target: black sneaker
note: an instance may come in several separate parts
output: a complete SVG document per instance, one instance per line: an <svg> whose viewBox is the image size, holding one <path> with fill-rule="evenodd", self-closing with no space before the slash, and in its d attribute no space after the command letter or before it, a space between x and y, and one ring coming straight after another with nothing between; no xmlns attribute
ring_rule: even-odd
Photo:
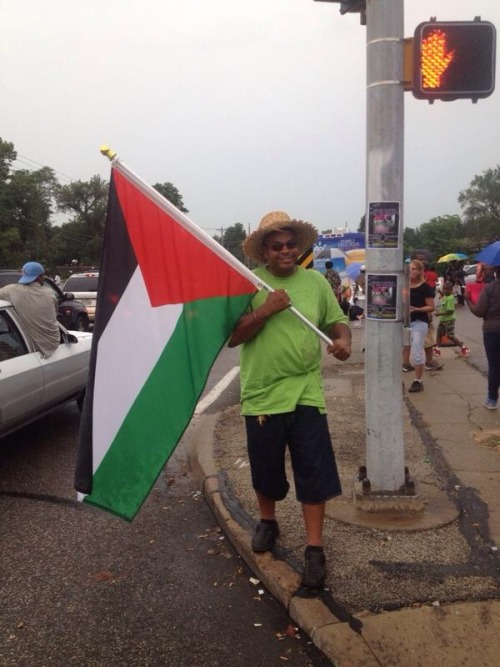
<svg viewBox="0 0 500 667"><path fill-rule="evenodd" d="M257 553L260 553L268 551L272 549L276 540L279 535L279 527L276 521L265 522L261 520L256 526L254 534L252 538L252 550Z"/></svg>
<svg viewBox="0 0 500 667"><path fill-rule="evenodd" d="M408 391L411 393L414 393L423 391L423 385L422 381L414 380L411 385Z"/></svg>
<svg viewBox="0 0 500 667"><path fill-rule="evenodd" d="M305 552L305 565L302 578L302 585L307 587L314 588L320 587L324 582L326 575L326 560L323 548L321 547L315 547L307 546Z"/></svg>
<svg viewBox="0 0 500 667"><path fill-rule="evenodd" d="M427 361L425 364L425 370L432 371L439 371L443 369L443 365L435 361L433 361L429 363Z"/></svg>
<svg viewBox="0 0 500 667"><path fill-rule="evenodd" d="M403 364L402 369L403 372L409 372L414 371L414 366L413 366L410 364Z"/></svg>

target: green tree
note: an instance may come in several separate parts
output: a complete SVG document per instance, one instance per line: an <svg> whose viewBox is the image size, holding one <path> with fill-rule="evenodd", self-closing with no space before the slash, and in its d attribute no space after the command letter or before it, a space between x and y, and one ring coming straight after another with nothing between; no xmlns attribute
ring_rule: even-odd
<svg viewBox="0 0 500 667"><path fill-rule="evenodd" d="M25 260L24 247L22 239L20 238L19 231L16 227L11 226L4 229L0 229L0 267L5 268L17 268L21 266Z"/></svg>
<svg viewBox="0 0 500 667"><path fill-rule="evenodd" d="M17 158L17 154L12 143L5 141L0 138L0 184L5 183L9 179L11 170L12 164Z"/></svg>
<svg viewBox="0 0 500 667"><path fill-rule="evenodd" d="M426 248L438 256L453 252L460 252L462 248L462 241L464 233L462 222L458 215L445 215L432 218L431 220L423 224L418 228L420 244L420 248Z"/></svg>
<svg viewBox="0 0 500 667"><path fill-rule="evenodd" d="M87 235L85 228L85 224L80 220L74 220L53 228L51 240L52 260L52 266L62 266L70 264L73 259L77 259L82 263L98 264L87 259L88 255L87 248L88 244L93 245L96 237Z"/></svg>
<svg viewBox="0 0 500 667"><path fill-rule="evenodd" d="M7 267L18 266L28 259L34 259L44 262L50 261L50 238L52 227L51 221L53 197L56 181L54 173L50 168L44 167L35 171L13 169L13 162L18 158L13 144L0 139L0 265Z"/></svg>
<svg viewBox="0 0 500 667"><path fill-rule="evenodd" d="M8 192L11 223L17 228L19 236L23 244L24 262L28 259L36 260L46 263L50 263L50 250L49 245L52 228L51 218L53 210L52 206L54 193L57 183L54 171L47 166L35 171L19 170L12 173L8 186Z"/></svg>
<svg viewBox="0 0 500 667"><path fill-rule="evenodd" d="M245 259L241 246L246 237L246 233L242 223L236 223L232 226L227 228L223 233L223 237L213 237L233 255L243 263Z"/></svg>
<svg viewBox="0 0 500 667"><path fill-rule="evenodd" d="M59 185L56 192L57 207L59 211L72 213L69 224L73 224L69 233L80 239L79 251L73 259L78 259L80 263L93 264L98 264L100 257L105 224L109 189L108 183L99 176L94 176L88 181L76 181L67 185ZM63 244L68 242L70 236L66 236ZM65 261L72 261L69 256ZM58 234L60 241L62 235Z"/></svg>
<svg viewBox="0 0 500 667"><path fill-rule="evenodd" d="M13 225L12 218L13 207L10 196L9 187L12 164L17 157L13 144L5 141L0 138L0 267L15 267L21 262L23 247L18 228Z"/></svg>
<svg viewBox="0 0 500 667"><path fill-rule="evenodd" d="M458 199L464 214L464 233L470 246L476 248L496 239L500 238L500 164L494 168L486 170L473 178L469 187L460 193Z"/></svg>
<svg viewBox="0 0 500 667"><path fill-rule="evenodd" d="M409 227L405 227L403 234L403 251L405 257L409 257L412 250L422 248L419 231L416 229Z"/></svg>
<svg viewBox="0 0 500 667"><path fill-rule="evenodd" d="M163 183L158 183L152 186L157 191L183 213L188 213L189 211L184 205L182 196L177 189L173 184L169 182Z"/></svg>

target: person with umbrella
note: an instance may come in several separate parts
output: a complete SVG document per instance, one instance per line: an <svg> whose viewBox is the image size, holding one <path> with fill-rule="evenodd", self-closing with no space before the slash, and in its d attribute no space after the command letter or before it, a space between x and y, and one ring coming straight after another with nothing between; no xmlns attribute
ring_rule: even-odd
<svg viewBox="0 0 500 667"><path fill-rule="evenodd" d="M466 292L465 299L470 310L474 315L483 319L483 342L488 363L488 393L483 404L485 408L492 410L497 409L498 405L500 382L500 240L484 248L474 259L494 267L495 280L485 285L480 294L477 303L474 304L470 294Z"/></svg>
<svg viewBox="0 0 500 667"><path fill-rule="evenodd" d="M457 304L461 306L465 305L464 295L465 287L465 273L463 269L463 260L452 259L450 262L448 267L443 274L444 281L448 281L452 282L457 299Z"/></svg>
<svg viewBox="0 0 500 667"><path fill-rule="evenodd" d="M476 261L478 261L478 266L476 272L476 283L486 284L495 281L495 275L494 267L500 264L500 241L496 241L488 245L475 256Z"/></svg>

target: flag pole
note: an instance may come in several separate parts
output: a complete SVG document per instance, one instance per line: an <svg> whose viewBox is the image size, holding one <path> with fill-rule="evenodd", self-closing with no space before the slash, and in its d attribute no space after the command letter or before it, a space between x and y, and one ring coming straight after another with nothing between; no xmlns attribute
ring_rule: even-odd
<svg viewBox="0 0 500 667"><path fill-rule="evenodd" d="M167 199L124 164L114 151L104 144L100 149L101 154L107 157L115 168L129 179L147 197L155 203L170 216L175 219L178 224L188 231L223 260L255 286L259 290L263 289L269 292L274 292L273 288L263 281L225 248L213 239L203 230L178 209ZM332 345L332 340L311 322L291 304L288 308L292 313L314 332L328 345Z"/></svg>

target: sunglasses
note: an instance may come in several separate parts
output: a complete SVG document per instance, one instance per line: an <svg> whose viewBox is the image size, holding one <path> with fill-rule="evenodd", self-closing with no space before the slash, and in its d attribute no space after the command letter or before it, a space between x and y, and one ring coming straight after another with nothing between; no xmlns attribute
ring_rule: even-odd
<svg viewBox="0 0 500 667"><path fill-rule="evenodd" d="M293 249L297 248L297 244L298 245L296 241L290 240L291 241L283 242L277 242L271 243L268 247L273 251L277 252L281 251L285 247L290 250Z"/></svg>

